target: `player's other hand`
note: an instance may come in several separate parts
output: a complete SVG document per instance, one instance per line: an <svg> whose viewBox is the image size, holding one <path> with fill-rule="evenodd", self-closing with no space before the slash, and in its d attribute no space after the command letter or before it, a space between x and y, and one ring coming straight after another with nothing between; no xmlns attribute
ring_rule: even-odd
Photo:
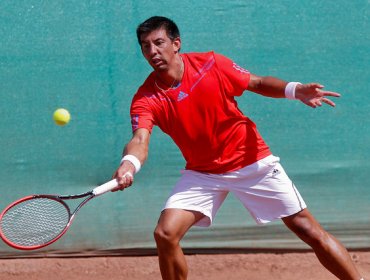
<svg viewBox="0 0 370 280"><path fill-rule="evenodd" d="M313 108L315 108L319 106L322 106L322 103L325 103L333 107L335 107L335 103L331 100L327 98L330 97L338 97L342 96L339 93L328 91L323 90L324 86L320 84L316 83L311 83L307 84L297 85L295 94L296 98L303 102L305 104Z"/></svg>

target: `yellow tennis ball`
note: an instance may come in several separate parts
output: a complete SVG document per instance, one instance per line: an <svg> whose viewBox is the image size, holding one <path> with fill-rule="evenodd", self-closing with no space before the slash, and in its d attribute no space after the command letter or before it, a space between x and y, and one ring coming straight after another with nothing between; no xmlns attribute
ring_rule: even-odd
<svg viewBox="0 0 370 280"><path fill-rule="evenodd" d="M62 126L67 125L71 118L69 111L68 113L68 110L61 108L60 108L56 110L53 115L53 119L56 124Z"/></svg>

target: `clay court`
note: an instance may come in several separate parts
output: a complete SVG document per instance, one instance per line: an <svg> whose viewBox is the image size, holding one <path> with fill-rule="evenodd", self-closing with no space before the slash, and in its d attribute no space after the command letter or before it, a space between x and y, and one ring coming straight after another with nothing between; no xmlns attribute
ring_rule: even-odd
<svg viewBox="0 0 370 280"><path fill-rule="evenodd" d="M201 254L187 255L189 267L189 280L202 280L206 279L221 280L235 280L239 279L262 280L276 279L293 280L326 280L337 279L321 266L312 252L303 253L266 253L250 254L246 253L238 254ZM58 280L66 279L73 280L108 280L138 280L161 279L156 256L114 257L62 258L58 257L48 258L6 259L0 260L0 279L15 280L47 280L51 279ZM366 279L370 279L370 252L352 251L351 255L360 271Z"/></svg>

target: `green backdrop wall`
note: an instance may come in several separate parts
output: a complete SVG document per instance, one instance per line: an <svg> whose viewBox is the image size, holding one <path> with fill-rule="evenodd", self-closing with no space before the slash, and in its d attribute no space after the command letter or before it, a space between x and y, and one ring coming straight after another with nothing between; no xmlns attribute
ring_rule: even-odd
<svg viewBox="0 0 370 280"><path fill-rule="evenodd" d="M102 0L90 1L15 1L5 0L0 2L0 113L1 148L0 167L0 207L4 208L9 202L26 195L39 192L68 194L83 192L110 179L119 162L123 146L131 137L129 108L132 96L151 70L142 57L136 38L135 29L140 22L153 15L163 15L174 19L180 27L183 52L213 50L228 56L242 66L259 75L274 75L289 81L321 82L328 90L339 91L342 95L334 109L327 107L312 109L296 101L268 99L247 92L237 100L243 112L254 120L274 153L282 159L282 163L299 188L311 211L325 227L349 247L370 247L370 186L369 173L370 131L369 110L370 4L368 0L258 1L243 0L221 1L106 1ZM123 192L111 193L92 201L79 213L71 230L63 239L42 251L75 252L154 247L152 233L162 206L184 165L181 155L173 143L159 129L155 129L151 141L149 158L143 170L137 175L134 186ZM183 242L184 247L205 248L221 247L266 248L307 248L299 240L285 229L280 221L262 227L256 226L249 215L234 197L229 196L210 229L192 229ZM72 120L66 127L57 127L52 120L52 112L59 107L67 108L72 113ZM1 255L16 254L14 250L1 243L0 248Z"/></svg>

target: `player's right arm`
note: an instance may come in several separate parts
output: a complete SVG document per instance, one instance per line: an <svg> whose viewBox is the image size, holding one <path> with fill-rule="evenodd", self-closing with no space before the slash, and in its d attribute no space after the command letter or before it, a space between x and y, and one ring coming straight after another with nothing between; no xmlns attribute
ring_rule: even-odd
<svg viewBox="0 0 370 280"><path fill-rule="evenodd" d="M135 157L139 160L141 166L147 160L150 137L150 133L148 129L144 128L140 128L135 130L131 139L126 145L123 152L123 156L127 155L131 155ZM137 172L134 165L131 161L127 160L123 160L118 168L112 177L117 179L119 187L117 188L113 191L122 190L132 185L134 177L135 172Z"/></svg>

